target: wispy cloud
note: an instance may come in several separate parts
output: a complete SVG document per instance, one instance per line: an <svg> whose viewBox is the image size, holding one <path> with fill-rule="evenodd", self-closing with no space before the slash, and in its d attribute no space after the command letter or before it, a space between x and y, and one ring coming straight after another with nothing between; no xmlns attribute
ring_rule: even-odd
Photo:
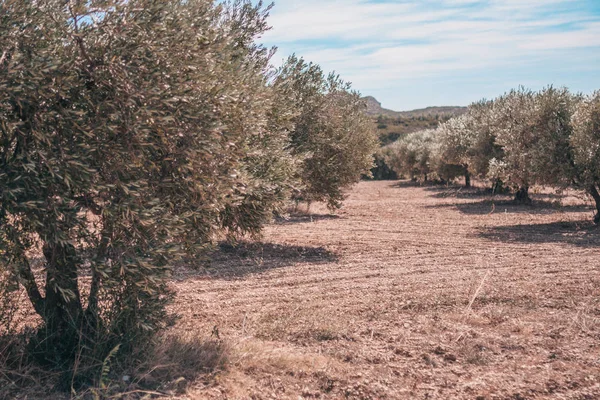
<svg viewBox="0 0 600 400"><path fill-rule="evenodd" d="M362 92L379 96L390 107L403 108L430 105L441 99L459 104L496 94L491 92L522 84L533 86L540 85L540 79L547 78L547 84L569 85L578 90L586 90L579 69L586 71L600 67L600 10L597 0L406 0L402 1L362 0L278 0L268 20L273 27L263 38L265 43L279 46L278 59L294 52L320 64L327 70L336 70ZM412 93L420 87L425 88L436 82L441 93ZM600 86L600 76L588 83ZM481 93L475 93L477 86L473 82L481 82Z"/></svg>

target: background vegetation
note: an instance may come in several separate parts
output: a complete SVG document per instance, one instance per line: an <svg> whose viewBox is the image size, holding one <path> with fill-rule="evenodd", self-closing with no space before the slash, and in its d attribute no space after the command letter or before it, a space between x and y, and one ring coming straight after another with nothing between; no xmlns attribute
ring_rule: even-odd
<svg viewBox="0 0 600 400"><path fill-rule="evenodd" d="M459 176L464 176L466 186L470 186L471 175L488 181L496 190L506 184L515 190L515 202L530 203L529 188L533 185L547 185L559 188L572 187L586 191L594 200L597 211L594 221L600 223L600 205L598 164L598 151L600 147L599 96L597 92L587 97L571 93L565 88L555 88L550 86L538 92L522 88L511 91L491 101L482 101L469 106L466 114L448 120L435 129L424 130L412 133L384 148L382 152L387 164L395 171L412 179L449 181Z"/></svg>

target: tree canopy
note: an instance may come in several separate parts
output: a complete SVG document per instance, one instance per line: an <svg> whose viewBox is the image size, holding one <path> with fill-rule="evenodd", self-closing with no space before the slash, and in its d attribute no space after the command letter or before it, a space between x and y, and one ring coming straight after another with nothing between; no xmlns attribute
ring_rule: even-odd
<svg viewBox="0 0 600 400"><path fill-rule="evenodd" d="M463 174L468 187L471 175L490 180L496 186L503 182L514 188L516 201L530 203L529 187L533 185L548 185L560 188L573 187L587 191L595 201L597 210L595 221L600 223L600 204L597 144L598 128L598 92L585 98L580 95L570 93L568 89L549 86L537 92L522 88L512 90L493 100L484 100L470 105L466 113L442 123L436 129L416 132L382 149L388 164L399 173L411 177L438 178L447 182Z"/></svg>

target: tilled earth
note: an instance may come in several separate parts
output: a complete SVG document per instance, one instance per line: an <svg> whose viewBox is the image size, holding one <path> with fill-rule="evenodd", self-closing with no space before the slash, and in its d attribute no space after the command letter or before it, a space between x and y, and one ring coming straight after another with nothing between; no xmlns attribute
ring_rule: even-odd
<svg viewBox="0 0 600 400"><path fill-rule="evenodd" d="M333 216L319 206L312 206L311 213L297 214L268 226L260 243L243 243L236 247L222 246L209 267L180 274L176 283L177 299L173 309L182 316L175 329L178 334L200 335L226 344L225 369L190 385L182 398L250 399L542 399L600 399L600 230L591 226L592 211L581 198L560 196L549 192L534 195L535 206L515 206L505 197L454 187L423 187L407 182L362 182L352 190L343 208Z"/></svg>

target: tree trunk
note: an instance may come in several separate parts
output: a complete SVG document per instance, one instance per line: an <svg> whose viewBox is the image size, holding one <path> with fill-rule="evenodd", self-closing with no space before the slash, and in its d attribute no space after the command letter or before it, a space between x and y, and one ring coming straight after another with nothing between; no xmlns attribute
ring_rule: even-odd
<svg viewBox="0 0 600 400"><path fill-rule="evenodd" d="M46 315L48 320L56 320L57 324L78 322L82 309L81 299L78 286L77 277L77 261L75 248L71 245L45 245L43 250L47 263L46 298Z"/></svg>
<svg viewBox="0 0 600 400"><path fill-rule="evenodd" d="M494 183L492 187L492 193L495 194L500 193L500 192L502 188L502 183L500 179L497 179Z"/></svg>
<svg viewBox="0 0 600 400"><path fill-rule="evenodd" d="M42 297L29 263L28 259L24 255L19 255L18 268L19 273L18 276L20 282L24 287L29 298L36 312L43 317L45 313L45 299Z"/></svg>
<svg viewBox="0 0 600 400"><path fill-rule="evenodd" d="M469 172L467 171L465 171L465 186L466 188L470 188L471 186L471 177Z"/></svg>
<svg viewBox="0 0 600 400"><path fill-rule="evenodd" d="M530 198L528 193L529 187L527 186L521 186L515 195L514 201L521 204L531 204L532 202L531 198Z"/></svg>
<svg viewBox="0 0 600 400"><path fill-rule="evenodd" d="M19 239L19 235L8 223L6 227L9 241L13 248L12 252L13 252L17 274L18 281L25 289L28 297L35 311L42 317L44 317L45 309L44 303L45 301L40 292L33 273L28 259L24 252L24 247Z"/></svg>
<svg viewBox="0 0 600 400"><path fill-rule="evenodd" d="M600 194L595 184L592 184L589 190L595 202L596 210L596 214L594 217L594 223L596 224L600 224Z"/></svg>
<svg viewBox="0 0 600 400"><path fill-rule="evenodd" d="M80 339L80 332L82 324L83 311L77 277L78 261L75 248L69 244L46 244L43 248L43 252L46 259L46 280L43 316L45 324L30 344L33 352L37 357L39 361L56 367L63 367L71 364L75 357Z"/></svg>

